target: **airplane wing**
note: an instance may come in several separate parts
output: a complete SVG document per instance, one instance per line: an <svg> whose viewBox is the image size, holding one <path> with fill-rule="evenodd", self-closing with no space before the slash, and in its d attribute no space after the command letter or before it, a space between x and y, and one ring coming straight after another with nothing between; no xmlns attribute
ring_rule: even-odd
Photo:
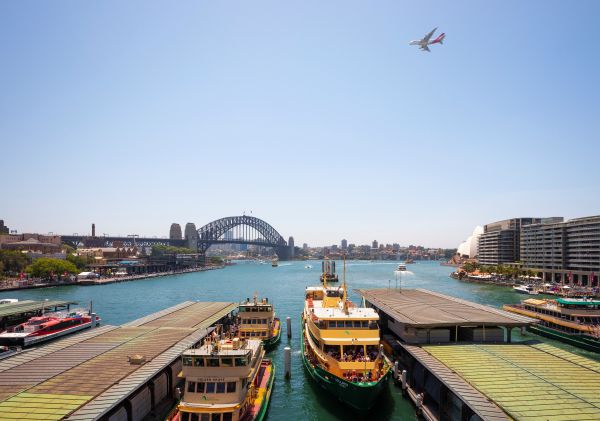
<svg viewBox="0 0 600 421"><path fill-rule="evenodd" d="M420 48L423 50L429 52L431 51L428 47L427 45L424 45Z"/></svg>
<svg viewBox="0 0 600 421"><path fill-rule="evenodd" d="M429 42L430 39L433 35L437 29L437 27L436 27L429 33L424 37L422 41L425 42Z"/></svg>

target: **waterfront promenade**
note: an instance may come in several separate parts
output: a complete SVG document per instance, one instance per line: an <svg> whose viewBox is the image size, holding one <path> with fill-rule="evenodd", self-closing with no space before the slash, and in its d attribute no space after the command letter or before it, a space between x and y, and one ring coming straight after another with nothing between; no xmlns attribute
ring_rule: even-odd
<svg viewBox="0 0 600 421"><path fill-rule="evenodd" d="M199 272L216 269L222 269L224 265L208 265L203 267L191 268L179 270L122 276L114 277L104 277L88 279L78 279L75 277L53 281L49 281L40 279L28 279L24 280L16 279L0 280L0 292L5 291L14 291L28 289L46 288L73 285L102 285L120 282L125 282L162 277L195 272Z"/></svg>

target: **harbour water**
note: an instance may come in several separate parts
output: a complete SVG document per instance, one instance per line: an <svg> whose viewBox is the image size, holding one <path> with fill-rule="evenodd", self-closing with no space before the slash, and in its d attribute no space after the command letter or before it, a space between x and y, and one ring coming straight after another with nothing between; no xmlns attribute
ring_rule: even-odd
<svg viewBox="0 0 600 421"><path fill-rule="evenodd" d="M191 273L137 281L95 286L67 286L41 289L6 292L0 298L35 299L60 299L78 301L82 306L92 300L94 309L102 318L104 324L121 324L187 300L216 301L240 301L256 293L261 297L269 297L282 321L284 332L281 343L270 355L274 359L278 373L274 389L268 419L273 420L354 420L357 416L314 385L303 370L300 354L299 327L305 286L319 284L320 262L308 262L313 268L306 269L307 262L281 262L275 269L269 264L241 262L221 270ZM449 277L452 267L441 266L436 262L420 262L408 266L408 271L398 275L393 272L399 262L380 262L350 261L347 265L347 279L352 300L359 303L359 298L352 290L356 288L425 288L479 303L499 307L506 303L518 303L524 296L513 292L510 288L460 282ZM386 420L415 420L413 405L400 396L400 390L391 384L389 389L380 400L370 415L369 419ZM599 359L597 355L530 334L522 337L514 330L513 339L540 340L594 359ZM283 374L283 349L286 345L292 348L292 376L290 381L285 381ZM293 337L289 342L285 334L285 316L292 317ZM341 278L341 263L337 268Z"/></svg>

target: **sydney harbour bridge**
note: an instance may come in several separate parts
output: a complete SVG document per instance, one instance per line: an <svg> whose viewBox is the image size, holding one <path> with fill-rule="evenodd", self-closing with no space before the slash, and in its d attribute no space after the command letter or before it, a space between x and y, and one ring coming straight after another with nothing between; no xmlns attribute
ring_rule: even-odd
<svg viewBox="0 0 600 421"><path fill-rule="evenodd" d="M126 236L96 236L95 226L92 226L92 235L61 235L62 242L74 246L97 247L111 247L118 244L124 247L150 247L154 245L165 245L191 248L204 255L211 245L228 244L242 244L271 247L281 260L286 260L293 257L294 249L293 236L288 243L275 228L265 221L252 216L243 215L241 216L233 216L217 219L197 229L194 223L186 223L184 236L181 231L181 226L172 223L169 238L146 238L133 234Z"/></svg>

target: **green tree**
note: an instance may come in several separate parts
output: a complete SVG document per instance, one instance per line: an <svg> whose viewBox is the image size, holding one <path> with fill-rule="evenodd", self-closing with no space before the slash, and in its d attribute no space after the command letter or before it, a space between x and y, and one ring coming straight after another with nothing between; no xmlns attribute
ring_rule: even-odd
<svg viewBox="0 0 600 421"><path fill-rule="evenodd" d="M0 250L0 261L3 265L3 270L7 272L21 272L32 262L29 256L21 252L12 250Z"/></svg>
<svg viewBox="0 0 600 421"><path fill-rule="evenodd" d="M66 260L49 258L38 258L31 265L27 267L26 271L35 277L48 278L53 274L57 275L61 275L65 272L73 274L78 272L77 267L72 263Z"/></svg>
<svg viewBox="0 0 600 421"><path fill-rule="evenodd" d="M165 255L170 254L193 254L198 253L197 251L189 248L183 247L177 247L161 245L153 245L152 248L152 255L153 257Z"/></svg>
<svg viewBox="0 0 600 421"><path fill-rule="evenodd" d="M80 271L86 268L86 266L90 263L90 259L86 257L79 256L72 254L68 254L66 258L66 260L74 264L77 268Z"/></svg>
<svg viewBox="0 0 600 421"><path fill-rule="evenodd" d="M223 264L223 258L219 256L213 256L210 258L210 262L213 264Z"/></svg>

